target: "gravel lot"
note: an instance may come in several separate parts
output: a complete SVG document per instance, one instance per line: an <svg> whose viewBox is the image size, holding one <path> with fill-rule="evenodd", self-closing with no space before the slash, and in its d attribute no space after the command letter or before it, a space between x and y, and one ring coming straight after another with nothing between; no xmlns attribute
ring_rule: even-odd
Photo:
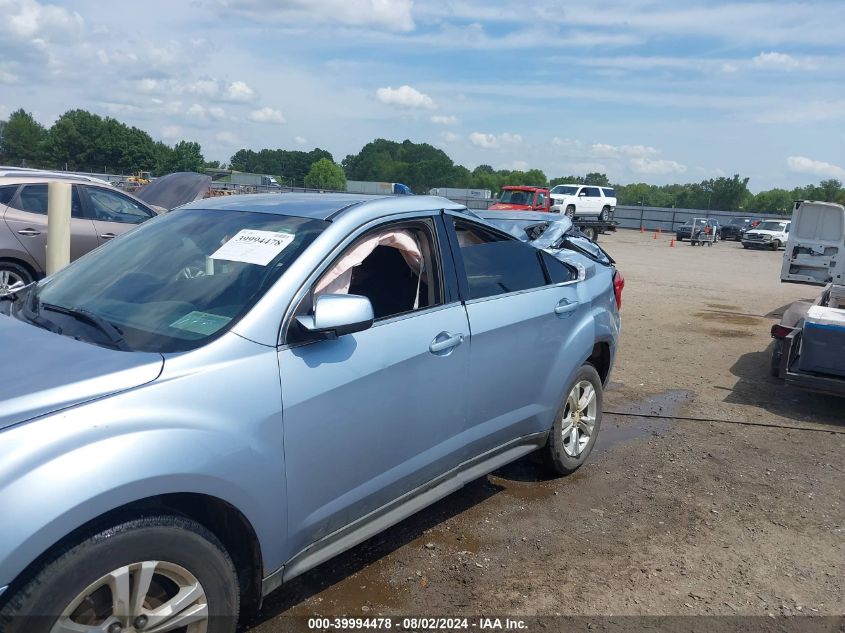
<svg viewBox="0 0 845 633"><path fill-rule="evenodd" d="M587 615L780 615L845 614L845 513L842 482L845 441L845 400L792 391L769 376L770 326L792 301L817 295L815 288L778 282L782 252L746 251L737 242L694 248L685 243L670 249L668 237L625 231L601 239L625 275L622 343L604 409L614 412L666 416L661 419L606 414L596 449L585 467L567 479L547 479L534 458L526 458L476 482L351 551L292 582L269 597L260 617L247 629L256 633L281 630L290 615ZM803 430L683 420L679 416L808 428Z"/></svg>

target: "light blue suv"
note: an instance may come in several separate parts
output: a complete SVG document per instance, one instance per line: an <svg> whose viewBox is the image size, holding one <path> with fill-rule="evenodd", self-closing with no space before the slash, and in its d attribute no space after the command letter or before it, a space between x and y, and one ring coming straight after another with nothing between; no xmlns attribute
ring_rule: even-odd
<svg viewBox="0 0 845 633"><path fill-rule="evenodd" d="M233 631L240 613L259 609L262 597L287 581L504 464L539 448L560 475L575 471L591 452L600 426L603 387L614 363L623 280L611 260L569 250L564 258L527 244L442 197L268 194L202 200L152 220L58 273L0 300L0 509L0 630L7 632Z"/></svg>

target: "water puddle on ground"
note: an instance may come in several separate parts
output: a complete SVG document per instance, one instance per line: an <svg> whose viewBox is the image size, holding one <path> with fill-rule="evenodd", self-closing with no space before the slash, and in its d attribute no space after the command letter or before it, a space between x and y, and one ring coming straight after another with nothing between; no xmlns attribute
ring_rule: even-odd
<svg viewBox="0 0 845 633"><path fill-rule="evenodd" d="M619 444L635 440L648 439L664 435L671 428L671 420L656 418L635 417L639 415L662 416L669 418L678 414L683 405L693 398L693 392L685 390L671 390L637 401L629 400L605 406L605 411L613 411L627 415L614 415L608 412L604 416L594 452L604 452Z"/></svg>

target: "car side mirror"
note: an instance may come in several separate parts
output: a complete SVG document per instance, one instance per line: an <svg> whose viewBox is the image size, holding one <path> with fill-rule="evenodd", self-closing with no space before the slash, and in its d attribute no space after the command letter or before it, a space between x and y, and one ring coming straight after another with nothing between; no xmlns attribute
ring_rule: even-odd
<svg viewBox="0 0 845 633"><path fill-rule="evenodd" d="M318 338L333 339L345 335L365 330L371 327L374 321L374 312L370 300L366 297L358 295L334 294L320 295L316 300L312 316L308 315L296 317L297 322L307 333L318 335Z"/></svg>

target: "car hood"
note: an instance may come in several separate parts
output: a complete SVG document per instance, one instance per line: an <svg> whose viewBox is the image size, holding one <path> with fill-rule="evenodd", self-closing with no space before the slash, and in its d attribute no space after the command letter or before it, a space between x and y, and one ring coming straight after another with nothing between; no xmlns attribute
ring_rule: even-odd
<svg viewBox="0 0 845 633"><path fill-rule="evenodd" d="M161 372L164 360L160 354L115 351L55 334L6 315L0 315L0 346L3 350L3 362L0 366L0 429L43 415L117 392L129 389L155 380Z"/></svg>
<svg viewBox="0 0 845 633"><path fill-rule="evenodd" d="M785 232L783 231L762 230L756 229L749 229L747 232L748 235L763 235L776 236L781 235Z"/></svg>

